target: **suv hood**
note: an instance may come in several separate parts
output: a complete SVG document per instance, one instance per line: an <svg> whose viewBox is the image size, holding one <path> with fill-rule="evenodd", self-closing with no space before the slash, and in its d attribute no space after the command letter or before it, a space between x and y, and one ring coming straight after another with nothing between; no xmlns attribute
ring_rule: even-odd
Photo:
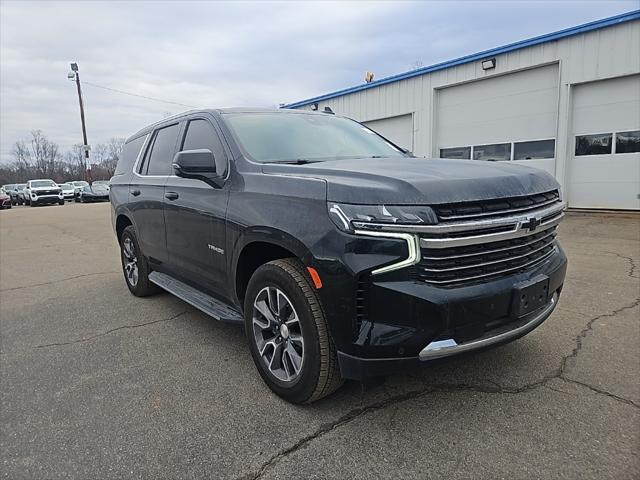
<svg viewBox="0 0 640 480"><path fill-rule="evenodd" d="M409 158L369 158L325 161L303 165L263 164L263 173L322 179L327 182L327 201L361 204L439 204L492 199L527 195L558 189L559 185L551 175L541 170L509 162L491 162L468 160Z"/></svg>

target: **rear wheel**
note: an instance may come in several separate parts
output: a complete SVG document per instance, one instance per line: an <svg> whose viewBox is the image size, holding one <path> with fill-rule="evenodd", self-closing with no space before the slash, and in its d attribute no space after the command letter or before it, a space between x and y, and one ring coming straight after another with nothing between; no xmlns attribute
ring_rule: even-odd
<svg viewBox="0 0 640 480"><path fill-rule="evenodd" d="M336 352L318 294L312 285L303 264L296 259L283 259L270 262L258 268L249 282L245 299L245 328L252 356L260 374L271 390L291 403L311 403L335 391L343 382L339 374Z"/></svg>
<svg viewBox="0 0 640 480"><path fill-rule="evenodd" d="M147 260L141 252L134 227L130 225L124 229L120 239L121 255L122 268L126 283L131 293L137 296L142 297L150 295L157 292L158 288L156 285L150 282L148 277L150 270Z"/></svg>

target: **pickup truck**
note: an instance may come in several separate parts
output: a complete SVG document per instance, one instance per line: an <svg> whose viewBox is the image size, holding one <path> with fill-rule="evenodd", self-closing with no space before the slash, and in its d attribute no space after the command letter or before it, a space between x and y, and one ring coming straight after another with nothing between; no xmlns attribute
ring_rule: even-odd
<svg viewBox="0 0 640 480"><path fill-rule="evenodd" d="M61 189L53 180L47 179L39 179L35 180L29 180L24 189L24 196L26 203L32 207L43 204L57 203L60 205L64 205L64 197Z"/></svg>
<svg viewBox="0 0 640 480"><path fill-rule="evenodd" d="M262 378L275 393L293 403L310 403L335 391L346 378L371 383L382 377L437 360L504 344L531 332L554 312L563 286L567 260L555 236L565 208L557 181L545 172L517 164L461 160L417 158L358 122L333 114L295 110L221 109L186 112L142 129L127 140L111 184L112 221L120 247L123 272L128 289L136 296L147 296L162 288L216 319L244 325L251 355Z"/></svg>

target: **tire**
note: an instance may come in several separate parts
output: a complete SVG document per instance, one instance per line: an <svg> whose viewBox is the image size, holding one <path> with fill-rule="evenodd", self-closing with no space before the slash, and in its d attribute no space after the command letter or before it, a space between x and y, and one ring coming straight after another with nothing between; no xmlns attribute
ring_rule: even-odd
<svg viewBox="0 0 640 480"><path fill-rule="evenodd" d="M30 207L36 207L38 205L37 202L31 201L30 199L29 203Z"/></svg>
<svg viewBox="0 0 640 480"><path fill-rule="evenodd" d="M65 203L64 199L62 200L61 200L57 203L60 205L64 205Z"/></svg>
<svg viewBox="0 0 640 480"><path fill-rule="evenodd" d="M136 232L134 227L130 225L125 228L120 238L121 261L126 284L132 294L139 297L143 297L151 295L158 291L158 287L154 284L150 282L148 277L150 270L146 257L141 253ZM131 272L134 264L137 272L135 281ZM133 256L130 256L126 249L131 246Z"/></svg>
<svg viewBox="0 0 640 480"><path fill-rule="evenodd" d="M281 259L264 264L255 271L248 285L244 303L245 329L254 362L262 378L272 391L290 403L311 403L332 393L342 385L343 380L340 376L335 346L330 334L322 304L303 264L296 259ZM265 310L271 319L261 313L266 305L277 303L281 305L279 318L268 305ZM254 305L263 303L260 310ZM278 297L277 301L269 300ZM272 296L275 289L276 297Z"/></svg>

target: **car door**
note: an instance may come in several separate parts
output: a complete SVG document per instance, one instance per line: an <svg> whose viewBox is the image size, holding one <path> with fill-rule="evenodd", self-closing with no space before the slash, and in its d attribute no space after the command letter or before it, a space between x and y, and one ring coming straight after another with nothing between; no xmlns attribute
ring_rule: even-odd
<svg viewBox="0 0 640 480"><path fill-rule="evenodd" d="M225 186L215 187L201 180L170 176L165 186L165 203L166 237L170 265L187 279L205 286L214 293L228 297L228 288L226 280L225 219L229 191ZM210 149L214 155L217 173L224 177L228 163L226 154L217 129L207 116L190 118L186 123L178 151L200 149Z"/></svg>
<svg viewBox="0 0 640 480"><path fill-rule="evenodd" d="M153 132L147 144L144 156L135 169L129 186L129 205L137 231L141 252L154 263L162 263L168 261L167 247L165 239L164 200L164 190L166 181L172 170L171 164L175 152L179 130L179 122L159 127Z"/></svg>

